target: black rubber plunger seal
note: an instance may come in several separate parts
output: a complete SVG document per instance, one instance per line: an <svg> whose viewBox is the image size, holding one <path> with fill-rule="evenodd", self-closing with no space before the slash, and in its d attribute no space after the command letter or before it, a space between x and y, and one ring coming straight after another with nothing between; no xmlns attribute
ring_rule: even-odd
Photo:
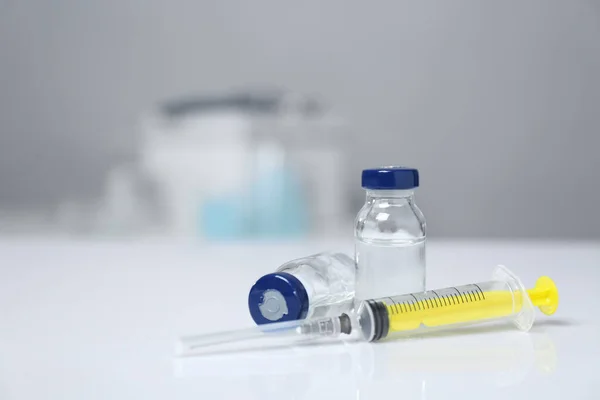
<svg viewBox="0 0 600 400"><path fill-rule="evenodd" d="M371 300L370 299L367 303L371 309L373 314L374 320L374 335L371 341L378 341L388 336L389 330L389 317L388 313L387 308L384 303Z"/></svg>
<svg viewBox="0 0 600 400"><path fill-rule="evenodd" d="M377 308L375 302L372 300L368 300L367 303L373 317L372 324L373 335L370 341L375 341L380 334L381 326L381 324L379 320L379 313L377 312Z"/></svg>
<svg viewBox="0 0 600 400"><path fill-rule="evenodd" d="M380 314L382 322L381 336L380 339L382 339L386 338L389 332L389 316L388 311L386 305L382 302L378 302L378 306L380 307Z"/></svg>
<svg viewBox="0 0 600 400"><path fill-rule="evenodd" d="M340 323L341 333L345 334L349 334L348 335L352 333L352 327L350 318L347 314L343 313L339 318Z"/></svg>

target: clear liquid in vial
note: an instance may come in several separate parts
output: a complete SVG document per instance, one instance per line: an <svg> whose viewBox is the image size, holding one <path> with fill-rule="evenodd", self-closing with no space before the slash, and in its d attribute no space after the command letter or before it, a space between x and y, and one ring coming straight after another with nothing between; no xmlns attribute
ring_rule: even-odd
<svg viewBox="0 0 600 400"><path fill-rule="evenodd" d="M408 293L421 292L425 290L426 282L425 237L411 240L372 240L356 239L356 246L356 300L374 299Z"/></svg>

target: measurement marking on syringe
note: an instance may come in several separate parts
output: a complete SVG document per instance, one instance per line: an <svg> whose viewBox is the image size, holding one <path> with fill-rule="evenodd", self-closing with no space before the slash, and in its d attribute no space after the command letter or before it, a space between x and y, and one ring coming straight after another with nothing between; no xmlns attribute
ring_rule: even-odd
<svg viewBox="0 0 600 400"><path fill-rule="evenodd" d="M439 300L440 298L440 306L443 307L446 305L446 300L444 300L444 295L442 295L444 294L440 295Z"/></svg>
<svg viewBox="0 0 600 400"><path fill-rule="evenodd" d="M454 295L450 293L446 295L449 300L449 303L452 305L456 305L457 303L457 301Z"/></svg>
<svg viewBox="0 0 600 400"><path fill-rule="evenodd" d="M458 294L458 296L457 297L462 301L460 302L464 304L464 299L461 297L463 297L461 293L456 287L453 287L450 289L454 289Z"/></svg>
<svg viewBox="0 0 600 400"><path fill-rule="evenodd" d="M448 306L452 304L452 297L448 294L446 294L441 297L444 299L445 306L446 305Z"/></svg>
<svg viewBox="0 0 600 400"><path fill-rule="evenodd" d="M442 307L469 303L481 301L486 299L485 292L476 284L471 284L472 288L464 287L460 289L456 287L447 288L454 293L446 293L442 295L436 291L433 290L429 292L421 295L409 294L412 299L406 299L400 302L395 301L391 298L388 299L391 301L391 310L397 314L402 313L421 311Z"/></svg>
<svg viewBox="0 0 600 400"><path fill-rule="evenodd" d="M445 306L445 300L442 295L439 295L438 302L439 300L440 306L441 307Z"/></svg>
<svg viewBox="0 0 600 400"><path fill-rule="evenodd" d="M469 300L470 302L474 301L474 297L472 297L472 293L469 291L467 291L468 297L469 295Z"/></svg>
<svg viewBox="0 0 600 400"><path fill-rule="evenodd" d="M400 309L398 304L395 302L394 301L391 297L388 297L388 298L391 302L393 309L396 313L399 313L399 309Z"/></svg>
<svg viewBox="0 0 600 400"><path fill-rule="evenodd" d="M415 300L416 307L417 306L419 307L419 311L422 307L421 302L419 302L417 298L412 294L410 294Z"/></svg>
<svg viewBox="0 0 600 400"><path fill-rule="evenodd" d="M400 304L405 307L404 308L405 312L407 312L407 313L411 311L412 311L410 307L408 302L404 301Z"/></svg>
<svg viewBox="0 0 600 400"><path fill-rule="evenodd" d="M476 286L479 290L481 292L481 296L482 294L484 301L485 299L485 294L481 288L480 288L478 284L474 284L474 286Z"/></svg>
<svg viewBox="0 0 600 400"><path fill-rule="evenodd" d="M408 312L409 312L409 308L408 308L406 303L402 302L398 304L400 305L400 306L403 311L403 313Z"/></svg>
<svg viewBox="0 0 600 400"><path fill-rule="evenodd" d="M391 307L392 311L396 311L397 313L397 307L395 303L391 297L386 298L390 300L390 305L388 306L387 303L386 304L384 300L384 304L388 307L390 307Z"/></svg>
<svg viewBox="0 0 600 400"><path fill-rule="evenodd" d="M441 303L439 299L440 296L438 294L435 290L431 291L436 295L436 300L435 298L436 303L440 303L438 305L438 307L441 306Z"/></svg>
<svg viewBox="0 0 600 400"><path fill-rule="evenodd" d="M481 300L485 300L485 293L477 286L479 291L479 295Z"/></svg>
<svg viewBox="0 0 600 400"><path fill-rule="evenodd" d="M428 305L428 309L435 307L435 305L432 299L430 298L426 298L426 301Z"/></svg>
<svg viewBox="0 0 600 400"><path fill-rule="evenodd" d="M444 301L444 305L447 306L448 304L448 299L447 299L445 294L442 295L442 300Z"/></svg>

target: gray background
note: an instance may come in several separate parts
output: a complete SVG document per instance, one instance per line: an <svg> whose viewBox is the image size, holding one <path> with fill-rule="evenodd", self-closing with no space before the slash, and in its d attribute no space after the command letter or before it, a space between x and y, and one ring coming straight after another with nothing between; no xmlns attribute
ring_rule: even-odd
<svg viewBox="0 0 600 400"><path fill-rule="evenodd" d="M357 178L361 167L393 163L419 166L423 185L417 197L433 236L600 238L600 155L600 3L593 1L334 1L312 0L296 1L65 1L0 0L0 208L7 210L43 209L52 207L65 197L87 198L99 195L104 174L114 162L130 157L135 147L134 125L138 114L161 99L193 93L213 92L242 87L274 84L296 91L319 94L352 122L355 137L349 174L357 183L349 189L356 209L362 200Z"/></svg>

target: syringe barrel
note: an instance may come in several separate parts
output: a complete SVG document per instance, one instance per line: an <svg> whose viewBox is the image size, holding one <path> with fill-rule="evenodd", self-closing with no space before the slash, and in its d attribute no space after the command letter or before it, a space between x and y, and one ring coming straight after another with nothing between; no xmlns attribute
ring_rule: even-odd
<svg viewBox="0 0 600 400"><path fill-rule="evenodd" d="M497 267L491 281L428 291L376 299L363 302L358 310L359 318L365 339L374 341L397 336L421 335L429 332L457 328L455 327L501 320L510 320L523 330L529 330L534 319L533 306L525 290L518 278L504 267Z"/></svg>

